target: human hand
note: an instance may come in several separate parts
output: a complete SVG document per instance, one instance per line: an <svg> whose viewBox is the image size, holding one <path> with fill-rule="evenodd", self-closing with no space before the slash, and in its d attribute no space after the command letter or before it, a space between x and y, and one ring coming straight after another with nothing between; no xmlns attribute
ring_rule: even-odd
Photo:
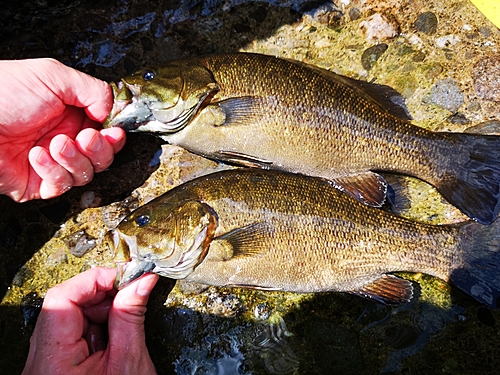
<svg viewBox="0 0 500 375"><path fill-rule="evenodd" d="M112 108L113 96L108 84L64 65L54 59L30 59L32 60L0 61L0 194L5 194L19 202L40 198L46 199L60 195L74 186L84 185L92 179L95 172L103 171L111 164L114 154L122 148L125 142L125 133L119 128L98 130Z"/></svg>
<svg viewBox="0 0 500 375"><path fill-rule="evenodd" d="M113 284L116 274L116 269L94 268L76 276L69 280L49 290L46 295L32 337L27 361L22 375L53 375L57 374L72 375L80 374L105 375L152 375L156 373L145 343L144 318L148 298L159 277L154 274L146 275L136 282L116 293ZM108 345L101 339L102 333L97 329L107 321Z"/></svg>

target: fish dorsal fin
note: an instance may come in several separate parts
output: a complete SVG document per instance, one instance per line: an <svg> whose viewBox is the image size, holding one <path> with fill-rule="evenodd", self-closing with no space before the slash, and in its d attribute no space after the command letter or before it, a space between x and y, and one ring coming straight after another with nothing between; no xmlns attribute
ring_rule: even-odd
<svg viewBox="0 0 500 375"><path fill-rule="evenodd" d="M217 159L223 160L227 162L237 164L243 166L252 168L256 168L269 169L273 162L250 155L233 151L221 150L217 153L214 154Z"/></svg>
<svg viewBox="0 0 500 375"><path fill-rule="evenodd" d="M257 256L269 248L263 244L267 243L265 237L267 237L272 230L271 224L264 222L256 222L243 227L234 229L214 239L210 246L209 253L210 257L216 257L220 260L226 261L237 258Z"/></svg>
<svg viewBox="0 0 500 375"><path fill-rule="evenodd" d="M401 304L409 301L413 295L413 287L410 281L391 275L384 274L379 278L364 285L360 289L348 292L362 297L372 299L387 304Z"/></svg>
<svg viewBox="0 0 500 375"><path fill-rule="evenodd" d="M384 178L380 175L376 173L368 171L368 172L359 173L355 175L351 175L333 179L332 181L338 188L357 200L369 206L379 207L383 205L386 197L387 189L387 184Z"/></svg>
<svg viewBox="0 0 500 375"><path fill-rule="evenodd" d="M268 103L263 99L259 97L249 96L245 96L241 97L229 98L216 103L223 111L225 118L224 122L220 125L225 126L242 126L255 124L259 122L261 116L259 114L268 112L264 112L268 107Z"/></svg>
<svg viewBox="0 0 500 375"><path fill-rule="evenodd" d="M344 76L340 76L342 82L356 91L358 95L378 106L383 110L394 116L406 121L413 120L406 106L404 97L397 91L390 86L357 80Z"/></svg>
<svg viewBox="0 0 500 375"><path fill-rule="evenodd" d="M500 121L496 120L490 120L475 125L468 128L464 130L464 133L484 135L500 135Z"/></svg>
<svg viewBox="0 0 500 375"><path fill-rule="evenodd" d="M377 106L382 110L389 113L394 116L407 121L411 120L412 118L405 103L405 98L396 90L390 86L358 80L341 75L335 73L326 69L293 60L288 60L294 63L304 66L312 70L321 75L325 78L335 82L340 83L350 88L355 91L357 95Z"/></svg>

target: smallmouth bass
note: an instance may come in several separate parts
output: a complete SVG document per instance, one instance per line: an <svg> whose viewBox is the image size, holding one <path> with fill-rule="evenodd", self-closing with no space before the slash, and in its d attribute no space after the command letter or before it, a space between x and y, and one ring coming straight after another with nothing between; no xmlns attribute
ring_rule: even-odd
<svg viewBox="0 0 500 375"><path fill-rule="evenodd" d="M387 87L354 80L319 68L294 61L249 52L206 56L171 62L163 67L142 70L114 85L115 105L104 127L119 126L129 131L153 133L166 141L208 158L254 167L280 170L324 178L331 181L341 190L368 205L381 206L384 201L387 187L386 180L376 172L385 171L417 177L435 186L445 199L470 217L487 225L497 218L500 208L500 136L432 132L411 124L401 108L389 103L394 94Z"/></svg>
<svg viewBox="0 0 500 375"><path fill-rule="evenodd" d="M295 292L321 292L330 291L351 293L384 302L404 302L412 297L412 284L390 274L399 271L426 273L450 282L489 307L498 307L500 299L500 219L488 226L473 222L451 225L435 226L414 222L365 205L334 188L327 180L283 172L254 169L241 169L213 173L182 184L134 211L109 233L115 248L115 261L119 267L116 286L122 288L146 272L154 272L167 277L218 286L246 287Z"/></svg>

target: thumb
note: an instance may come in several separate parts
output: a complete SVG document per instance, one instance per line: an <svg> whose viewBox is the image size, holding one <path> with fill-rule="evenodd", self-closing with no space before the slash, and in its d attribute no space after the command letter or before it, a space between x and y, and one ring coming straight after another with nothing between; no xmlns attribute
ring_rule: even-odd
<svg viewBox="0 0 500 375"><path fill-rule="evenodd" d="M147 274L129 286L118 292L113 302L109 315L108 324L109 344L110 350L118 350L117 356L125 348L132 351L136 350L140 351L145 350L145 340L144 323L147 301L152 290L158 279L158 276L154 274ZM112 352L109 356L113 356Z"/></svg>

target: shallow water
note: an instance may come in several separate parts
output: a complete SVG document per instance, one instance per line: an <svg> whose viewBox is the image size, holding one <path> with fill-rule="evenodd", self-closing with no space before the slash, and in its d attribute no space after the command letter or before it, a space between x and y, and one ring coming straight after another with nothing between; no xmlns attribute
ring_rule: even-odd
<svg viewBox="0 0 500 375"><path fill-rule="evenodd" d="M500 98L495 90L500 80L500 32L467 1L372 1L368 0L327 2L307 1L172 1L160 2L124 1L63 1L9 2L0 9L0 58L53 57L90 74L109 81L143 67L186 56L237 50L259 52L306 61L343 74L393 86L404 95L414 122L429 129L461 131L480 122L500 118ZM394 308L351 296L336 294L303 295L179 285L162 278L150 301L146 324L148 346L160 374L252 374L264 373L285 374L470 373L492 373L500 367L500 332L496 322L500 314L487 309L440 280L420 274L403 276L414 280L418 291L411 302ZM133 134L109 171L97 175L91 184L49 201L16 204L1 196L0 237L0 269L2 301L0 307L0 367L10 374L20 373L26 357L29 339L44 293L50 287L94 265L111 265L109 251L102 241L102 235L126 213L181 182L226 167L198 157L147 136ZM404 180L412 204L400 213L414 219L439 224L465 220L458 211L444 202L431 186L410 178ZM382 19L383 32L374 32L373 20Z"/></svg>

